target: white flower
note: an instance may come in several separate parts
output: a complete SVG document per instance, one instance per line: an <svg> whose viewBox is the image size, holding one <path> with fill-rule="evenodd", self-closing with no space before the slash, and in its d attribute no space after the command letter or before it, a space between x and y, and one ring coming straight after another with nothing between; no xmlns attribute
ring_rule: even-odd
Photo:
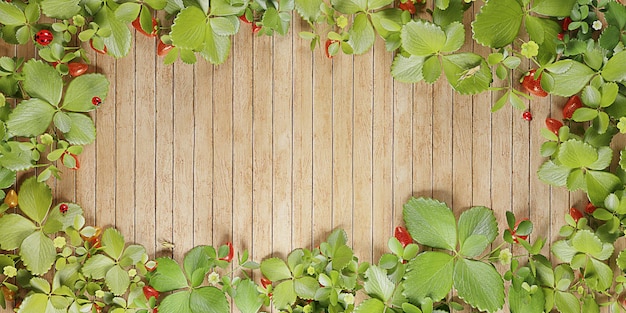
<svg viewBox="0 0 626 313"><path fill-rule="evenodd" d="M351 294L347 293L349 294L344 294L343 300L346 305L348 306L352 304L354 304L355 298L353 294Z"/></svg>
<svg viewBox="0 0 626 313"><path fill-rule="evenodd" d="M598 30L602 29L602 25L603 26L601 21L597 20L592 23L592 27L594 30Z"/></svg>
<svg viewBox="0 0 626 313"><path fill-rule="evenodd" d="M307 274L310 275L314 275L315 273L316 272L314 267L310 266L307 269Z"/></svg>
<svg viewBox="0 0 626 313"><path fill-rule="evenodd" d="M208 278L208 282L214 286L218 284L220 280L220 277L218 273L214 272L213 272L209 274Z"/></svg>
<svg viewBox="0 0 626 313"><path fill-rule="evenodd" d="M8 277L10 278L15 276L17 274L17 270L15 267L11 266L5 266L3 270L3 274Z"/></svg>
<svg viewBox="0 0 626 313"><path fill-rule="evenodd" d="M129 270L128 273L129 277L131 277L131 278L137 275L137 273L136 269L133 268Z"/></svg>
<svg viewBox="0 0 626 313"><path fill-rule="evenodd" d="M98 298L103 298L105 296L105 292L102 290L98 290L95 292L95 296Z"/></svg>
<svg viewBox="0 0 626 313"><path fill-rule="evenodd" d="M64 237L57 237L53 240L53 244L55 248L61 249L65 247L66 243L66 238Z"/></svg>
<svg viewBox="0 0 626 313"><path fill-rule="evenodd" d="M508 248L501 250L499 256L499 260L501 264L506 265L510 264L512 259L512 254Z"/></svg>

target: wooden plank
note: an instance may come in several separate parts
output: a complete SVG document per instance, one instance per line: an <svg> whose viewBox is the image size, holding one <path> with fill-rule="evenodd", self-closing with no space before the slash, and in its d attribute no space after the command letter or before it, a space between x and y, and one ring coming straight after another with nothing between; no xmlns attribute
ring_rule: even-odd
<svg viewBox="0 0 626 313"><path fill-rule="evenodd" d="M155 148L156 118L156 101L155 97L156 81L156 62L162 62L156 57L155 39L136 33L136 52L135 57L137 77L136 81L135 106L135 143L136 149L135 158L136 166L134 179L137 183L135 185L135 212L138 222L135 227L135 241L145 244L147 255L155 255L156 236L155 232L157 215L155 210L156 176L155 162L156 152Z"/></svg>
<svg viewBox="0 0 626 313"><path fill-rule="evenodd" d="M293 152L292 139L293 71L293 51L292 34L291 30L286 36L275 36L273 50L274 59L273 64L274 69L273 90L272 96L273 100L273 124L272 131L273 173L272 177L273 183L272 196L273 200L272 221L272 234L273 250L275 254L285 256L290 252L293 235L291 231L292 219L292 156Z"/></svg>
<svg viewBox="0 0 626 313"><path fill-rule="evenodd" d="M373 224L372 187L373 175L372 171L373 149L373 127L372 114L373 110L374 64L374 53L371 51L363 55L356 56L354 60L355 75L354 80L353 147L353 201L352 212L354 224L353 231L353 248L360 261L372 262L373 240L372 228Z"/></svg>
<svg viewBox="0 0 626 313"><path fill-rule="evenodd" d="M184 254L193 247L193 230L194 225L193 186L189 181L193 181L193 165L194 149L190 139L193 133L193 126L195 121L193 109L194 92L193 87L194 72L192 66L184 64L179 60L174 65L174 75L173 79L174 93L174 111L173 115L174 125L173 139L176 144L173 153L173 202L171 207L173 218L173 242L176 246L173 252L175 259L181 261Z"/></svg>
<svg viewBox="0 0 626 313"><path fill-rule="evenodd" d="M413 85L394 81L394 88L393 136L393 205L392 209L393 215L393 226L403 225L402 212L402 208L413 193L412 179L413 175L412 153L414 153L412 124L413 120L413 100L415 96L413 92Z"/></svg>
<svg viewBox="0 0 626 313"><path fill-rule="evenodd" d="M310 42L302 39L294 35L293 53L293 62L298 68L294 70L293 89L293 166L293 186L292 209L293 213L292 234L292 247L298 247L313 248L313 208L312 204L313 188L313 61L313 54L310 49ZM294 19L294 34L298 34L302 31L310 31L308 24L300 19Z"/></svg>

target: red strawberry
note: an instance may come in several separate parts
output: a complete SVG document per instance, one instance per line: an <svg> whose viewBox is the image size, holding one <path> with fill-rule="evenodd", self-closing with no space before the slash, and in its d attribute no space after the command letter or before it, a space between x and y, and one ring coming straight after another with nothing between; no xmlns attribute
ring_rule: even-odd
<svg viewBox="0 0 626 313"><path fill-rule="evenodd" d="M90 40L90 47L95 51L100 54L107 54L107 48L105 45L104 48L102 50L98 49L93 46L93 40Z"/></svg>
<svg viewBox="0 0 626 313"><path fill-rule="evenodd" d="M593 214L595 212L596 208L590 201L586 206L585 208L585 212L589 214Z"/></svg>
<svg viewBox="0 0 626 313"><path fill-rule="evenodd" d="M408 11L411 14L416 14L417 11L414 4L412 0L407 0L407 1L403 3L399 3L398 8L399 8L404 11Z"/></svg>
<svg viewBox="0 0 626 313"><path fill-rule="evenodd" d="M156 298L155 299L159 297L159 292L151 286L146 285L146 286L143 287L143 291L144 295L148 300L152 297Z"/></svg>
<svg viewBox="0 0 626 313"><path fill-rule="evenodd" d="M559 130L562 126L563 128L563 123L553 118L547 118L545 121L546 125L548 129L549 130L558 136L559 134Z"/></svg>
<svg viewBox="0 0 626 313"><path fill-rule="evenodd" d="M252 21L249 21L245 15L244 13L243 15L239 16L239 19L244 23L248 24L252 24Z"/></svg>
<svg viewBox="0 0 626 313"><path fill-rule="evenodd" d="M77 77L82 75L87 72L88 68L88 65L83 63L73 62L69 62L71 63L68 63L69 74L73 77Z"/></svg>
<svg viewBox="0 0 626 313"><path fill-rule="evenodd" d="M570 17L565 17L562 22L562 29L563 31L567 31L569 30L569 26L572 21Z"/></svg>
<svg viewBox="0 0 626 313"><path fill-rule="evenodd" d="M157 24L158 24L155 18L152 18L152 29L151 33L147 33L141 26L140 17L137 17L132 23L132 25L137 31L146 36L151 37L155 37L157 34L157 28L158 30Z"/></svg>
<svg viewBox="0 0 626 313"><path fill-rule="evenodd" d="M573 218L575 222L578 222L580 218L584 217L583 216L583 215L580 211L573 207L571 207L569 211L569 215Z"/></svg>
<svg viewBox="0 0 626 313"><path fill-rule="evenodd" d="M170 50L172 50L174 47L172 45L163 43L160 39L157 45L157 55L160 56L164 56L168 54Z"/></svg>
<svg viewBox="0 0 626 313"><path fill-rule="evenodd" d="M74 167L70 168L70 169L74 170L78 170L80 167L80 163L77 155L66 151L66 152L62 154L61 158L61 162L64 163L64 160L67 155L68 155L73 158L74 158L75 163Z"/></svg>
<svg viewBox="0 0 626 313"><path fill-rule="evenodd" d="M272 281L271 281L265 277L262 277L261 280L261 284L264 289L267 289L267 285L268 286L272 284Z"/></svg>
<svg viewBox="0 0 626 313"><path fill-rule="evenodd" d="M575 111L583 106L580 97L577 95L572 95L568 100L564 106L562 111L563 113L563 118L566 119L571 119Z"/></svg>
<svg viewBox="0 0 626 313"><path fill-rule="evenodd" d="M231 242L227 242L226 246L227 245L229 249L228 255L222 258L219 258L219 260L223 260L229 262L231 262L233 258L234 254L234 251L233 246Z"/></svg>
<svg viewBox="0 0 626 313"><path fill-rule="evenodd" d="M401 226L397 226L395 229L394 233L394 237L401 243L403 247L406 247L408 244L413 243L413 239L407 229Z"/></svg>
<svg viewBox="0 0 626 313"><path fill-rule="evenodd" d="M255 35L256 34L260 31L262 27L259 25L255 23L253 24L252 25L252 31Z"/></svg>
<svg viewBox="0 0 626 313"><path fill-rule="evenodd" d="M540 97L545 97L549 94L541 88L541 74L536 80L535 77L536 69L532 69L524 75L521 82L523 87L531 94Z"/></svg>

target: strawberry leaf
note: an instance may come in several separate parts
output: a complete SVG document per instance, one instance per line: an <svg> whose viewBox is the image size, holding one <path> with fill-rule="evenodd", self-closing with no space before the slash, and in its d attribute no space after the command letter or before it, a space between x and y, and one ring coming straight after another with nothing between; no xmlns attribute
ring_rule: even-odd
<svg viewBox="0 0 626 313"><path fill-rule="evenodd" d="M67 88L63 103L61 107L65 110L75 112L88 112L98 108L92 102L93 97L99 97L101 101L105 101L109 88L109 82L105 76L100 74L86 74L72 80Z"/></svg>
<svg viewBox="0 0 626 313"><path fill-rule="evenodd" d="M554 80L554 86L547 91L553 94L566 97L571 96L581 91L588 83L595 73L593 70L584 64L570 59L558 61L545 67L548 72L556 73L558 75L551 75ZM605 68L608 68L608 62ZM617 67L621 69L618 65Z"/></svg>
<svg viewBox="0 0 626 313"><path fill-rule="evenodd" d="M143 2L148 5L152 8L156 10L163 10L166 6L168 2L167 0L144 0Z"/></svg>
<svg viewBox="0 0 626 313"><path fill-rule="evenodd" d="M123 252L125 246L125 242L124 238L120 232L113 228L107 228L102 235L102 247L103 251L115 260L119 260Z"/></svg>
<svg viewBox="0 0 626 313"><path fill-rule="evenodd" d="M375 33L373 27L366 14L362 13L356 15L352 26L349 31L350 38L348 42L353 49L353 53L357 55L362 54L366 52L373 46L375 39Z"/></svg>
<svg viewBox="0 0 626 313"><path fill-rule="evenodd" d="M200 50L204 45L208 33L213 33L206 30L208 23L205 15L202 10L194 6L189 6L181 11L177 16L172 26L171 37L173 45L183 49Z"/></svg>
<svg viewBox="0 0 626 313"><path fill-rule="evenodd" d="M463 45L465 41L465 29L463 24L458 22L453 22L445 27L444 29L446 37L445 45L441 48L443 52L454 52L460 49Z"/></svg>
<svg viewBox="0 0 626 313"><path fill-rule="evenodd" d="M426 56L438 53L443 49L446 43L446 34L439 26L429 22L420 20L418 21L412 21L406 24L401 31L402 47L408 52L413 55L422 56Z"/></svg>
<svg viewBox="0 0 626 313"><path fill-rule="evenodd" d="M184 274L177 262L169 258L162 257L156 260L158 264L153 276L150 279L150 285L160 292L166 292L188 287L188 284ZM170 301L179 301L179 299L173 299ZM162 305L166 303L164 299ZM174 313L179 311L170 311ZM166 299L170 297L169 295ZM177 293L173 295L179 294Z"/></svg>
<svg viewBox="0 0 626 313"><path fill-rule="evenodd" d="M315 278L308 276L304 276L294 280L294 290L299 298L310 300L314 299L317 291L320 288L319 283Z"/></svg>
<svg viewBox="0 0 626 313"><path fill-rule="evenodd" d="M25 63L23 68L24 82L24 90L32 97L42 99L55 106L59 103L62 95L63 87L63 82L59 73L51 66L45 63L32 59Z"/></svg>
<svg viewBox="0 0 626 313"><path fill-rule="evenodd" d="M572 139L562 143L558 153L558 159L562 165L571 168L577 168L586 167L589 165L594 163L598 158L598 154L595 148L588 144L581 141Z"/></svg>
<svg viewBox="0 0 626 313"><path fill-rule="evenodd" d="M215 33L211 25L208 23L205 35L206 35L204 49L200 52L203 57L204 58L211 63L217 65L224 63L228 57L230 49L231 44L230 37L226 36L221 36Z"/></svg>
<svg viewBox="0 0 626 313"><path fill-rule="evenodd" d="M260 268L263 275L271 281L278 281L286 279L291 278L291 273L288 267L285 262L281 259L277 258L271 258L265 260L261 262Z"/></svg>
<svg viewBox="0 0 626 313"><path fill-rule="evenodd" d="M570 15L573 7L577 0L535 0L531 9L531 11L542 15L558 17L566 16Z"/></svg>
<svg viewBox="0 0 626 313"><path fill-rule="evenodd" d="M297 295L294 290L294 284L293 280L286 280L277 285L274 289L273 294L273 303L275 308L279 310L283 310L292 305L296 301Z"/></svg>
<svg viewBox="0 0 626 313"><path fill-rule="evenodd" d="M0 249L5 250L14 250L19 248L24 239L36 231L36 225L29 220L22 216L17 214L7 214L0 217Z"/></svg>
<svg viewBox="0 0 626 313"><path fill-rule="evenodd" d="M458 221L459 241L462 251L467 240L474 236L480 236L486 240L475 240L471 241L477 246L470 250L477 252L472 254L463 254L470 257L475 257L484 251L489 244L494 240L498 233L498 229L496 219L492 211L485 207L474 207L462 213Z"/></svg>
<svg viewBox="0 0 626 313"><path fill-rule="evenodd" d="M242 1L237 5L231 5L231 1L225 0L210 0L210 16L238 16L244 13L246 6Z"/></svg>
<svg viewBox="0 0 626 313"><path fill-rule="evenodd" d="M96 254L87 260L82 268L82 272L85 276L90 277L94 279L103 279L106 275L109 270L115 265L115 261L108 257L102 254Z"/></svg>
<svg viewBox="0 0 626 313"><path fill-rule="evenodd" d="M74 145L84 145L92 143L96 137L96 133L95 126L93 122L90 117L81 113L68 113L71 120L71 126L70 131L64 134L66 140L70 143Z"/></svg>
<svg viewBox="0 0 626 313"><path fill-rule="evenodd" d="M56 258L56 250L52 240L41 231L37 231L24 239L20 247L20 256L26 267L33 275L43 275L51 268Z"/></svg>
<svg viewBox="0 0 626 313"><path fill-rule="evenodd" d="M480 55L472 53L461 53L443 56L442 60L444 72L448 81L455 90L462 94L476 94L485 91L489 88L492 81L492 74L490 69L486 62Z"/></svg>
<svg viewBox="0 0 626 313"><path fill-rule="evenodd" d="M215 33L216 35L223 36L227 36L234 35L238 32L240 24L235 16L230 16L226 17L218 17L209 19L211 28Z"/></svg>
<svg viewBox="0 0 626 313"><path fill-rule="evenodd" d="M571 169L562 165L558 165L551 160L550 160L541 165L538 171L538 176L541 181L550 185L557 186L565 186L567 183L567 179L571 171Z"/></svg>
<svg viewBox="0 0 626 313"><path fill-rule="evenodd" d="M608 195L616 190L621 186L623 186L620 179L615 175L608 172L588 170L585 175L585 184L586 182L588 196L591 202L597 207L602 207L605 199Z"/></svg>
<svg viewBox="0 0 626 313"><path fill-rule="evenodd" d="M18 312L46 312L48 304L49 299L48 295L40 293L33 293L25 298L20 307Z"/></svg>
<svg viewBox="0 0 626 313"><path fill-rule="evenodd" d="M501 48L513 42L518 34L523 21L524 13L521 3L516 0L491 0L481 7L481 11L477 14L475 19L472 23L473 38L480 44L493 48Z"/></svg>
<svg viewBox="0 0 626 313"><path fill-rule="evenodd" d="M116 265L107 271L105 278L105 282L110 291L115 295L123 295L127 290L130 283L130 278L127 271L123 269L120 265Z"/></svg>
<svg viewBox="0 0 626 313"><path fill-rule="evenodd" d="M622 51L614 55L606 63L602 71L602 76L605 80L610 81L615 81L622 82L626 81L626 69L622 65L626 63L626 51Z"/></svg>
<svg viewBox="0 0 626 313"><path fill-rule="evenodd" d="M160 312L166 313L183 312L191 312L190 303L190 297L191 293L188 291L184 291L180 292L177 292L170 295L166 296L160 304L158 308ZM160 262L158 266L161 266Z"/></svg>
<svg viewBox="0 0 626 313"><path fill-rule="evenodd" d="M302 18L310 22L315 22L321 13L320 7L322 3L322 0L295 0L295 8Z"/></svg>
<svg viewBox="0 0 626 313"><path fill-rule="evenodd" d="M410 83L415 83L423 80L424 78L422 72L423 67L425 58L423 57L413 55L406 57L401 54L397 54L392 64L391 71L392 76L397 80L401 82Z"/></svg>
<svg viewBox="0 0 626 313"><path fill-rule="evenodd" d="M7 122L7 126L9 133L15 136L34 137L42 134L47 130L51 123L55 112L55 108L45 101L35 98L31 98L31 99L20 102L10 115Z"/></svg>
<svg viewBox="0 0 626 313"><path fill-rule="evenodd" d="M125 23L129 23L136 19L140 13L141 5L137 3L127 2L120 5L115 11L115 18Z"/></svg>
<svg viewBox="0 0 626 313"><path fill-rule="evenodd" d="M403 214L405 223L410 234L420 244L436 248L451 250L456 250L457 234L455 217L451 210L446 204L433 199L421 198L412 198L404 205Z"/></svg>
<svg viewBox="0 0 626 313"><path fill-rule="evenodd" d="M81 11L81 7L79 6L80 0L45 0L41 2L41 6L43 14L51 18L64 19L70 19Z"/></svg>
<svg viewBox="0 0 626 313"><path fill-rule="evenodd" d="M32 152L28 149L23 149L19 142L11 141L0 146L0 153L2 156L0 159L0 166L8 169L14 171L22 171L33 167L33 161Z"/></svg>
<svg viewBox="0 0 626 313"><path fill-rule="evenodd" d="M555 299L554 299L556 307L559 312L566 313L575 313L580 312L580 303L577 297L571 293L560 291L556 291L555 296L554 294Z"/></svg>
<svg viewBox="0 0 626 313"><path fill-rule="evenodd" d="M259 298L260 293L257 289L257 285L249 279L245 279L240 282L237 287L234 299L236 306L241 313L256 313L260 308L263 304L262 298ZM316 289L319 287L316 280Z"/></svg>
<svg viewBox="0 0 626 313"><path fill-rule="evenodd" d="M358 305L354 311L356 313L384 313L386 308L384 303L383 302L379 300L374 298L371 298L364 301ZM404 304L403 307L404 309Z"/></svg>
<svg viewBox="0 0 626 313"><path fill-rule="evenodd" d="M454 286L458 293L459 297L463 299L472 306L482 311L495 312L502 308L504 304L504 283L501 276L492 265L477 261L465 259L459 259L456 263L454 269Z"/></svg>
<svg viewBox="0 0 626 313"><path fill-rule="evenodd" d="M0 3L0 23L6 25L21 25L26 23L26 18L23 12L16 6L14 4L2 1Z"/></svg>
<svg viewBox="0 0 626 313"><path fill-rule="evenodd" d="M454 258L450 255L445 253L428 251L420 254L414 259L409 262L408 271L405 277L404 284L405 289L403 294L413 303L422 303L427 298L438 301L444 298L451 290L453 283L453 278Z"/></svg>
<svg viewBox="0 0 626 313"><path fill-rule="evenodd" d="M394 283L387 278L387 272L375 265L371 265L367 270L365 274L366 278L367 278L364 285L365 290L369 296L374 297L385 302L386 302L392 297L395 287Z"/></svg>
<svg viewBox="0 0 626 313"><path fill-rule="evenodd" d="M44 183L37 182L35 177L30 177L23 182L20 188L19 197L19 207L24 214L40 225L47 215L47 214L52 202L52 193L50 187Z"/></svg>
<svg viewBox="0 0 626 313"><path fill-rule="evenodd" d="M367 7L367 0L331 0L331 3L334 9L344 14L354 14L361 11L366 11Z"/></svg>
<svg viewBox="0 0 626 313"><path fill-rule="evenodd" d="M103 38L104 45L107 49L108 53L117 58L120 58L127 55L130 52L132 35L127 25L121 21L115 18L115 13L107 6L105 6L99 10L95 17L94 21L100 26L100 29L104 29L109 28L111 31L111 35Z"/></svg>
<svg viewBox="0 0 626 313"><path fill-rule="evenodd" d="M213 249L212 247L206 246L196 246L187 253L184 258L183 265L184 270L188 278L191 279L194 272L200 269L203 269L204 274L201 276L205 276L211 266L212 261L207 253L206 249Z"/></svg>

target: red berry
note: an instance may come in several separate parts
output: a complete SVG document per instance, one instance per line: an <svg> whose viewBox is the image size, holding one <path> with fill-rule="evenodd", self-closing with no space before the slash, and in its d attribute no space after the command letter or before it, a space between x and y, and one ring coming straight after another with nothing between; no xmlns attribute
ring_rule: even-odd
<svg viewBox="0 0 626 313"><path fill-rule="evenodd" d="M252 26L252 31L254 34L258 33L261 29L262 27L255 23L253 23Z"/></svg>
<svg viewBox="0 0 626 313"><path fill-rule="evenodd" d="M416 14L417 11L412 0L407 0L407 1L403 3L399 3L398 8L399 8L404 11L408 11L411 14Z"/></svg>
<svg viewBox="0 0 626 313"><path fill-rule="evenodd" d="M224 261L231 262L233 258L234 254L234 251L233 246L231 242L227 242L226 246L227 245L229 249L227 256L218 259Z"/></svg>
<svg viewBox="0 0 626 313"><path fill-rule="evenodd" d="M149 300L152 297L157 298L159 297L159 293L157 290L150 286L144 286L143 289L144 296Z"/></svg>
<svg viewBox="0 0 626 313"><path fill-rule="evenodd" d="M69 74L73 77L81 76L82 75L87 72L88 68L88 65L84 63L73 62L69 62L71 63L68 63Z"/></svg>
<svg viewBox="0 0 626 313"><path fill-rule="evenodd" d="M99 106L102 102L101 98L96 96L92 98L92 104L96 106Z"/></svg>
<svg viewBox="0 0 626 313"><path fill-rule="evenodd" d="M157 55L160 56L164 56L168 54L170 50L171 50L175 47L171 45L163 43L160 39L157 45Z"/></svg>
<svg viewBox="0 0 626 313"><path fill-rule="evenodd" d="M262 277L261 280L261 284L264 289L267 289L267 285L268 286L272 284L272 280L271 282L268 278L264 277Z"/></svg>
<svg viewBox="0 0 626 313"><path fill-rule="evenodd" d="M68 213L67 212L69 208L67 204L64 203L60 205L59 210L62 214Z"/></svg>
<svg viewBox="0 0 626 313"><path fill-rule="evenodd" d="M521 82L523 87L531 94L540 97L545 97L549 94L541 87L541 79L542 73L536 80L535 77L536 69L532 69L524 75Z"/></svg>
<svg viewBox="0 0 626 313"><path fill-rule="evenodd" d="M563 123L560 121L553 118L547 118L545 121L548 130L549 130L558 136L560 128L563 127Z"/></svg>
<svg viewBox="0 0 626 313"><path fill-rule="evenodd" d="M522 115L523 119L527 121L531 121L532 119L532 113L529 111L524 111Z"/></svg>
<svg viewBox="0 0 626 313"><path fill-rule="evenodd" d="M509 229L510 233L511 232L513 239L515 243L519 243L519 239L526 240L527 240L528 236L529 235L517 235L516 233L518 229L519 224L523 221L529 220L527 219L529 218L524 218L520 220L519 220L516 222L513 230Z"/></svg>
<svg viewBox="0 0 626 313"><path fill-rule="evenodd" d="M406 228L399 226L398 225L395 229L394 233L394 237L405 247L409 244L413 242L413 239Z"/></svg>
<svg viewBox="0 0 626 313"><path fill-rule="evenodd" d="M558 34L557 37L558 39L562 41L564 40L564 35L566 35L562 32Z"/></svg>
<svg viewBox="0 0 626 313"><path fill-rule="evenodd" d="M596 207L590 202L586 205L585 210L585 212L589 214L593 214L596 209Z"/></svg>
<svg viewBox="0 0 626 313"><path fill-rule="evenodd" d="M245 15L244 13L243 15L239 16L239 19L244 23L249 24L253 23L250 20L249 21Z"/></svg>
<svg viewBox="0 0 626 313"><path fill-rule="evenodd" d="M574 113L577 109L582 107L583 105L579 96L577 95L572 95L574 96L570 97L564 106L562 111L564 119L570 119L572 118Z"/></svg>
<svg viewBox="0 0 626 313"><path fill-rule="evenodd" d="M578 222L580 218L584 217L583 216L583 215L580 211L573 207L571 207L569 211L569 215L573 218L575 222Z"/></svg>
<svg viewBox="0 0 626 313"><path fill-rule="evenodd" d="M43 46L47 46L48 45L52 42L54 38L53 34L49 30L45 29L38 31L34 38L37 43Z"/></svg>
<svg viewBox="0 0 626 313"><path fill-rule="evenodd" d="M95 51L100 54L107 54L108 49L107 48L105 45L102 50L95 48L93 44L93 40L90 40L90 47Z"/></svg>
<svg viewBox="0 0 626 313"><path fill-rule="evenodd" d="M570 24L572 21L570 17L565 17L562 22L562 30L564 31L568 31L569 28L568 28Z"/></svg>

